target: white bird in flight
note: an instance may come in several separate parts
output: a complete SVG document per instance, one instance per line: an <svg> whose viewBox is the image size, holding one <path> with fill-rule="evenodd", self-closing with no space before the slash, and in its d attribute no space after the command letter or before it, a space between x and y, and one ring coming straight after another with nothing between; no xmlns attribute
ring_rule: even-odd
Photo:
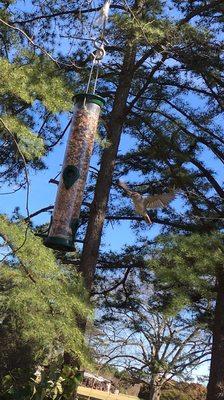
<svg viewBox="0 0 224 400"><path fill-rule="evenodd" d="M144 218L147 223L152 224L152 222L147 212L147 209L153 209L164 208L176 197L177 191L173 189L166 193L160 194L151 195L147 196L143 196L139 193L135 191L130 190L130 188L123 182L119 180L118 182L118 186L120 186L127 194L131 199L134 205L135 211L139 214L144 217Z"/></svg>

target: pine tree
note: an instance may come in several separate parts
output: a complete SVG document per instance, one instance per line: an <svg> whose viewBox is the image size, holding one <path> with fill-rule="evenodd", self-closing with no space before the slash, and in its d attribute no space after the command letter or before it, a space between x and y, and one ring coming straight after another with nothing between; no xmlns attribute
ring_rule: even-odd
<svg viewBox="0 0 224 400"><path fill-rule="evenodd" d="M42 157L48 153L61 134L61 124L58 113L71 110L72 104L72 92L71 88L72 76L68 81L66 75L49 56L47 52L42 52L39 45L35 45L26 32L10 23L13 15L9 9L10 5L7 1L0 10L1 35L0 50L1 83L0 96L0 140L2 150L0 157L1 168L0 173L1 181L12 183L24 169L25 162L36 169L44 168ZM25 184L24 176L21 180L21 186ZM73 80L73 88L76 86Z"/></svg>
<svg viewBox="0 0 224 400"><path fill-rule="evenodd" d="M213 334L213 341L211 359L211 365L207 398L221 398L222 394L223 369L220 355L223 339L223 325L222 320L220 320L222 312L223 292L222 284L223 280L223 234L215 234L211 235L193 235L188 237L178 236L169 236L162 239L158 244L160 248L155 253L154 259L149 263L156 273L161 291L165 288L162 307L171 307L177 308L187 304L198 313L198 320L206 324Z"/></svg>
<svg viewBox="0 0 224 400"><path fill-rule="evenodd" d="M35 371L34 366L39 364L49 366L54 362L57 369L63 368L65 353L70 354L86 366L90 364L89 351L84 342L84 337L78 326L78 321L89 316L90 311L87 305L87 297L80 275L72 269L65 268L57 263L52 251L45 248L41 242L22 221L10 222L6 217L0 216L0 235L4 242L1 247L4 255L1 268L0 288L1 304L0 312L1 324L1 355L0 372L2 397L4 393L6 382L11 388L12 382L5 377L12 376L14 391L10 390L13 399L17 392L22 395L21 389L26 388L31 377Z"/></svg>

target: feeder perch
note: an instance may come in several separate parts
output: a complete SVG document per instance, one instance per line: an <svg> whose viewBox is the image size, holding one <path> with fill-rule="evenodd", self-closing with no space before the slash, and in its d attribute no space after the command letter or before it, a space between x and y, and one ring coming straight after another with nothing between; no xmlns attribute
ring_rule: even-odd
<svg viewBox="0 0 224 400"><path fill-rule="evenodd" d="M92 154L95 136L97 129L101 107L104 105L104 99L97 95L93 94L81 94L74 95L75 104L72 121L60 179L58 187L57 195L48 235L44 242L46 246L54 249L66 251L74 251L74 244L76 232L79 224L79 218L85 184L86 182L90 159Z"/></svg>

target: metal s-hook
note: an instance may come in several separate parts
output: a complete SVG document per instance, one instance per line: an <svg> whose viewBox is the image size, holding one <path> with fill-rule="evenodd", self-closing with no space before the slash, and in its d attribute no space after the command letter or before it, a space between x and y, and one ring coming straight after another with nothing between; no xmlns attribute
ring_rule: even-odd
<svg viewBox="0 0 224 400"><path fill-rule="evenodd" d="M89 91L90 85L92 78L95 64L97 66L96 71L96 75L94 83L93 91L93 95L94 94L96 90L97 82L99 74L99 67L100 63L105 56L106 54L104 43L108 44L107 40L101 37L93 39L93 43L95 50L91 54L93 58L92 66L91 68L89 77L87 85L86 92L87 94Z"/></svg>
<svg viewBox="0 0 224 400"><path fill-rule="evenodd" d="M104 46L104 43L98 44L98 39L95 39L94 42L94 46L96 50L95 51L91 53L93 57L95 62L99 62L105 57L106 53Z"/></svg>

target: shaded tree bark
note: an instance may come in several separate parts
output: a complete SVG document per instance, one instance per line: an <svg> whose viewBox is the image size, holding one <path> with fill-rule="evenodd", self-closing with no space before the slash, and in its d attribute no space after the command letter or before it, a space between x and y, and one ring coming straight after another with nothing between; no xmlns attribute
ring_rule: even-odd
<svg viewBox="0 0 224 400"><path fill-rule="evenodd" d="M93 202L90 209L89 220L84 242L83 250L80 263L80 269L83 275L87 289L90 293L92 286L96 264L98 256L103 226L105 219L107 206L117 154L119 146L123 125L125 121L125 115L126 105L134 74L134 70L136 53L136 46L132 44L127 47L124 57L122 69L120 75L119 84L117 89L109 123L108 124L108 138L110 142L110 146L103 151L101 162L101 166L98 175Z"/></svg>
<svg viewBox="0 0 224 400"><path fill-rule="evenodd" d="M150 389L149 400L160 400L161 394L161 386L157 384L156 379L154 378L152 378L150 384Z"/></svg>
<svg viewBox="0 0 224 400"><path fill-rule="evenodd" d="M215 311L213 331L213 339L212 352L209 381L208 385L207 400L224 400L224 356L223 358L224 350L224 271L220 271L217 275L217 297Z"/></svg>
<svg viewBox="0 0 224 400"><path fill-rule="evenodd" d="M160 400L161 394L161 390L157 388L153 388L155 389L151 391L149 400Z"/></svg>

